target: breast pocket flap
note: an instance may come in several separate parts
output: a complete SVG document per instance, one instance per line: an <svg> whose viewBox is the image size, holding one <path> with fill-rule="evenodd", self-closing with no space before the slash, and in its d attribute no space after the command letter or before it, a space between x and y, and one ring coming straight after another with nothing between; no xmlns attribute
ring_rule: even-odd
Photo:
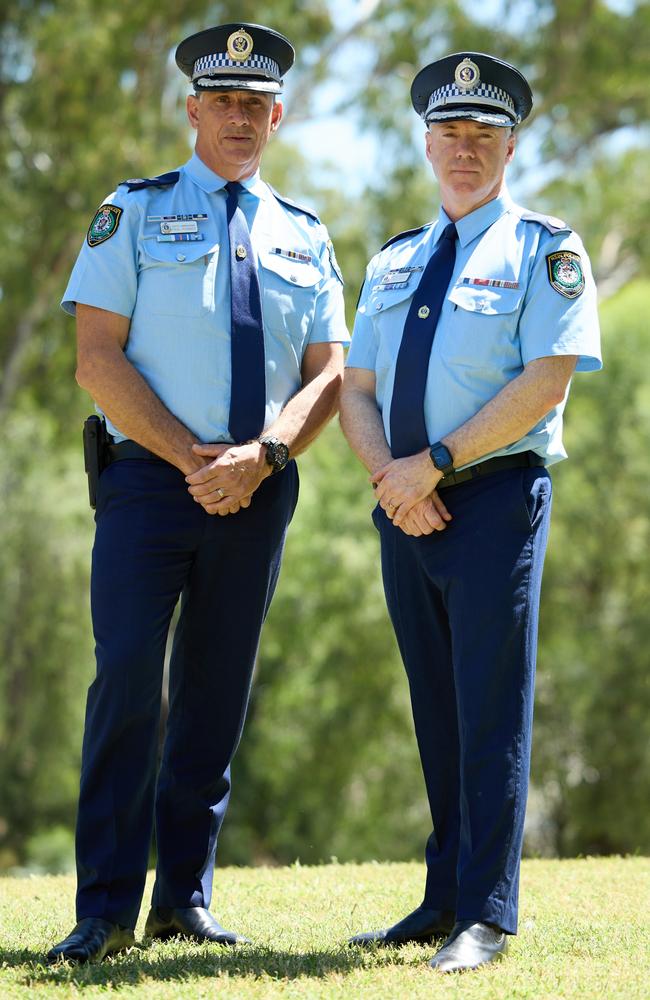
<svg viewBox="0 0 650 1000"><path fill-rule="evenodd" d="M520 289L497 288L486 286L457 285L449 295L449 300L466 311L479 313L485 315L496 315L512 313L519 308L524 292Z"/></svg>
<svg viewBox="0 0 650 1000"><path fill-rule="evenodd" d="M259 260L264 270L292 285L300 287L311 287L317 284L322 277L320 270L311 263L298 259L293 259L276 254L269 251L264 251L259 254Z"/></svg>

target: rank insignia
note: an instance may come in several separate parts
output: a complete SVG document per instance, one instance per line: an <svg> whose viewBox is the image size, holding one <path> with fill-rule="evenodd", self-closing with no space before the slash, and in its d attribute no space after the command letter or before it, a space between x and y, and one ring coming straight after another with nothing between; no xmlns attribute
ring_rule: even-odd
<svg viewBox="0 0 650 1000"><path fill-rule="evenodd" d="M480 81L480 71L478 65L468 58L464 58L456 68L454 77L456 84L461 91L468 91L477 87Z"/></svg>
<svg viewBox="0 0 650 1000"><path fill-rule="evenodd" d="M564 250L546 256L549 281L551 285L557 292L570 299L578 297L583 291L585 286L585 279L579 255L573 252Z"/></svg>
<svg viewBox="0 0 650 1000"><path fill-rule="evenodd" d="M122 209L116 206L109 204L104 204L98 210L90 225L87 235L88 246L93 247L107 241L117 230L122 213Z"/></svg>
<svg viewBox="0 0 650 1000"><path fill-rule="evenodd" d="M227 48L228 54L232 60L239 62L245 61L251 54L253 50L253 39L245 30L240 29L230 35L227 41Z"/></svg>

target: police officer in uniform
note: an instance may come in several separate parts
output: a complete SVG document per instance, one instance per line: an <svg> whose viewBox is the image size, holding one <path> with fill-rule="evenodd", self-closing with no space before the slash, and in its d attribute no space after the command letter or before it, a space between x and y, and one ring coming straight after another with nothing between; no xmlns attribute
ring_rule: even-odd
<svg viewBox="0 0 650 1000"><path fill-rule="evenodd" d="M341 422L351 445L369 471L378 502L372 517L380 535L385 595L409 681L415 727L434 826L426 847L426 886L422 905L392 927L351 938L358 945L427 941L448 935L430 963L439 972L473 968L502 956L517 927L518 882L529 769L538 608L551 501L549 466L567 457L562 444L562 418L572 373L601 368L595 286L581 240L563 221L524 210L510 199L503 176L516 151L513 130L530 113L533 95L518 69L490 55L465 51L434 62L415 76L411 102L426 124L426 154L439 183L442 204L436 221L392 238L370 262L360 298L342 393Z"/></svg>
<svg viewBox="0 0 650 1000"><path fill-rule="evenodd" d="M275 193L259 176L260 159L268 139L281 123L281 80L294 61L294 49L283 35L262 26L239 23L209 28L181 42L175 60L194 85L186 110L197 137L194 155L177 170L158 177L122 182L95 214L63 298L63 307L78 320L78 382L92 394L111 434L98 487L91 590L98 670L88 695L77 831L77 924L72 933L49 952L48 959L96 960L132 945L145 879L154 815L158 861L147 937L181 935L230 945L245 939L221 926L209 911L216 845L230 793L230 764L241 734L261 627L276 585L285 533L297 500L298 478L293 457L306 448L334 413L343 370L343 344L348 341L343 309L342 281L326 229L314 214ZM156 782L157 737L165 643L172 613L180 596L181 609L170 666L170 710L162 761Z"/></svg>

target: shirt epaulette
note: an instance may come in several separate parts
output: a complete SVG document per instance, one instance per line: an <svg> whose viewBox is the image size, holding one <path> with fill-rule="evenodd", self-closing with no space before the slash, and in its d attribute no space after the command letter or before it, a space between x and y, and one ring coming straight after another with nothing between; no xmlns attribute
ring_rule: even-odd
<svg viewBox="0 0 650 1000"><path fill-rule="evenodd" d="M278 193L272 186L267 184L269 189L277 200L291 208L295 209L310 217L320 224L320 220L318 215L308 208L295 202L292 200Z"/></svg>
<svg viewBox="0 0 650 1000"><path fill-rule="evenodd" d="M402 232L392 237L380 248L380 252L387 248L396 242L418 234L433 225L432 221L420 227Z"/></svg>
<svg viewBox="0 0 650 1000"><path fill-rule="evenodd" d="M159 188L173 185L177 183L180 175L180 171L171 171L153 178L134 178L120 182L119 186L126 186L130 192L150 187L157 187Z"/></svg>
<svg viewBox="0 0 650 1000"><path fill-rule="evenodd" d="M559 232L572 232L571 227L567 226L565 222L559 218L527 210L520 210L520 218L524 221L529 221L536 222L542 225L553 235Z"/></svg>

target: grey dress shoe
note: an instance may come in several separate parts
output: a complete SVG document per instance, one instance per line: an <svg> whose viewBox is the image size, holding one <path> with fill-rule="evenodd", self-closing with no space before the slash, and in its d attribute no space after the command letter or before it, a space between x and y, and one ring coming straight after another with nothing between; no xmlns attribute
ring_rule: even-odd
<svg viewBox="0 0 650 1000"><path fill-rule="evenodd" d="M464 921L456 924L451 934L430 962L430 967L440 972L449 972L473 969L504 957L508 948L508 935L499 928L493 925L479 922Z"/></svg>
<svg viewBox="0 0 650 1000"><path fill-rule="evenodd" d="M134 930L107 921L102 918L88 917L79 921L71 933L62 941L54 946L47 954L47 962L51 964L64 960L80 963L89 962L100 962L108 955L124 950L134 945Z"/></svg>
<svg viewBox="0 0 650 1000"><path fill-rule="evenodd" d="M243 943L251 943L247 938L235 932L224 929L207 909L202 907L180 908L151 907L145 926L145 937L166 939L175 935L200 941L210 941L218 944L233 945Z"/></svg>
<svg viewBox="0 0 650 1000"><path fill-rule="evenodd" d="M388 928L357 934L349 939L348 944L364 947L376 945L383 946L397 946L412 942L429 942L435 938L447 935L454 925L454 914L449 911L441 911L420 906L397 923Z"/></svg>

